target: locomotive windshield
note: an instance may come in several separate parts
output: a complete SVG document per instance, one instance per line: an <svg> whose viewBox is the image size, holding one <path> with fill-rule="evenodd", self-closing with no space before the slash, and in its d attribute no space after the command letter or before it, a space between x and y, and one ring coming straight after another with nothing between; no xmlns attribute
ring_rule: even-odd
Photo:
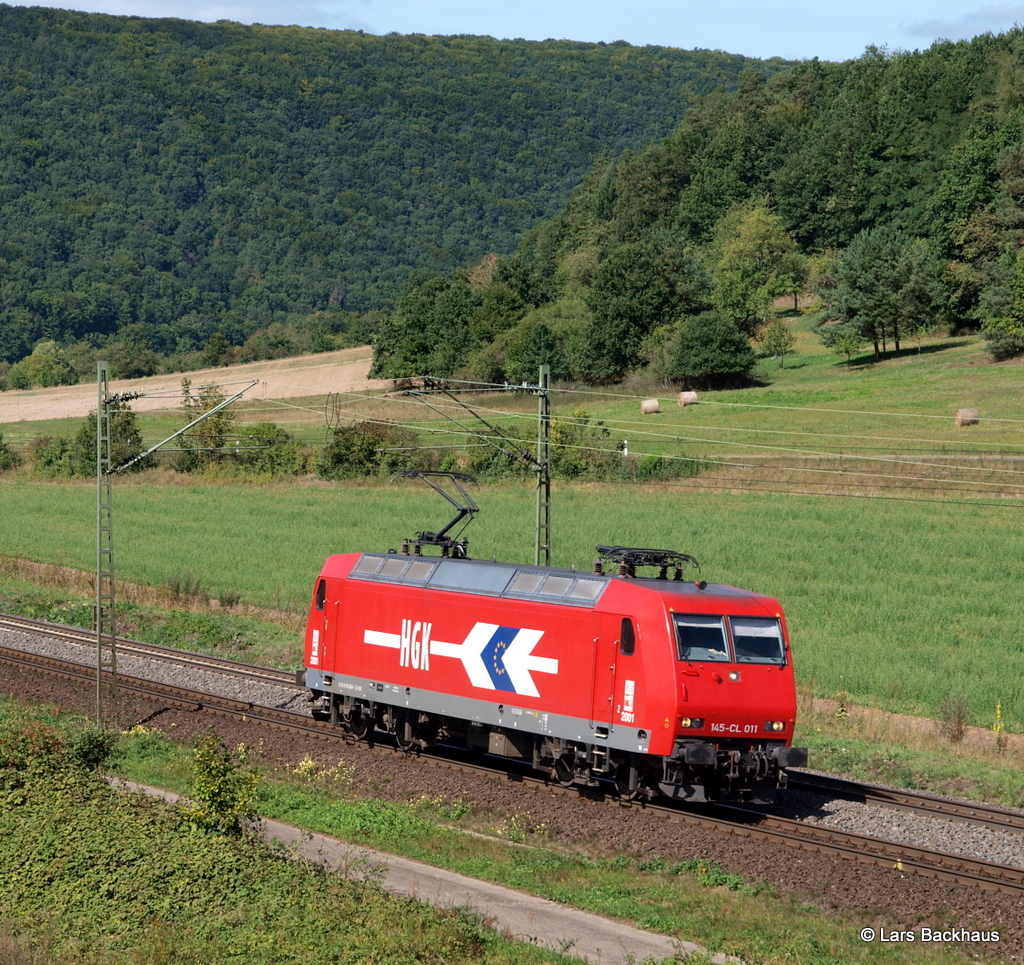
<svg viewBox="0 0 1024 965"><path fill-rule="evenodd" d="M674 614L679 659L690 661L709 661L726 662L730 659L723 618L718 616Z"/></svg>
<svg viewBox="0 0 1024 965"><path fill-rule="evenodd" d="M737 662L782 664L784 660L784 648L779 620L774 618L742 617L729 617Z"/></svg>
<svg viewBox="0 0 1024 965"><path fill-rule="evenodd" d="M769 664L782 664L786 659L780 623L777 618L677 614L673 614L679 660L694 662L727 662Z"/></svg>

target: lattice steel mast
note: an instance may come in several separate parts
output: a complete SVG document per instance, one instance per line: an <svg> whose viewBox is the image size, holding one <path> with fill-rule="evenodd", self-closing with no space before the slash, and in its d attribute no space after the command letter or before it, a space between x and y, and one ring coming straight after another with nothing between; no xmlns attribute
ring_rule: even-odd
<svg viewBox="0 0 1024 965"><path fill-rule="evenodd" d="M110 411L111 403L139 398L143 393L112 395L109 391L109 375L108 362L100 360L97 364L97 446L96 455L97 477L97 558L95 620L96 638L96 723L101 729L104 725L104 707L115 707L117 695L114 556L113 549L112 474L136 463L236 400L258 382L253 380L243 389L193 420L183 428L144 452L117 466L112 465L112 437Z"/></svg>
<svg viewBox="0 0 1024 965"><path fill-rule="evenodd" d="M110 403L108 363L100 360L97 364L98 391L97 412L97 558L95 615L96 637L96 719L98 727L103 728L103 708L105 703L112 705L116 699L116 650L112 511Z"/></svg>
<svg viewBox="0 0 1024 965"><path fill-rule="evenodd" d="M537 392L538 398L538 431L536 463L535 470L537 474L536 542L535 551L535 564L549 566L551 561L551 527L550 430L550 366L545 364L540 366Z"/></svg>

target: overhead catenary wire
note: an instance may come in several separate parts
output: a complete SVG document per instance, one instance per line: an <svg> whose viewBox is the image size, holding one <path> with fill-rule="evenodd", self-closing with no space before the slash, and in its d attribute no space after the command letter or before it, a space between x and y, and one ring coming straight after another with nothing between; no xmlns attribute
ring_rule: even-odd
<svg viewBox="0 0 1024 965"><path fill-rule="evenodd" d="M736 447L789 456L829 456L836 459L860 459L897 464L926 469L950 470L948 464L906 459L902 456L863 456L846 452L831 452L827 450L769 445L731 440L710 439L705 436L681 435L677 432L656 432L649 430L638 430L630 435L642 435L650 439L658 439ZM995 467L968 467L957 467L968 473L998 473L1010 476L1024 475L1024 470ZM491 415L500 414L513 419L528 420L527 414L509 413L486 407L478 407ZM560 417L554 417L560 424L580 428L587 428L591 426L589 422ZM605 453L617 451L593 446L578 446L559 442L560 448L573 448ZM422 431L447 431L443 429L431 429L421 424L400 423L390 422L397 425ZM756 432L802 435L784 430L749 430ZM670 454L660 454L665 458L693 459L697 457L691 456L674 457ZM384 423L390 420L368 418L364 421ZM432 403L434 409L444 409L445 405ZM844 470L812 470L826 472L844 472ZM699 457L707 461L714 461L714 457ZM660 455L655 453L634 453L638 455ZM859 436L848 437L839 438L875 438ZM799 471L812 471L801 466ZM472 432L468 427L463 426L464 431ZM917 444L925 440L913 439Z"/></svg>
<svg viewBox="0 0 1024 965"><path fill-rule="evenodd" d="M977 457L1012 458L1024 448L973 440L933 440L917 435L910 438L859 433L806 432L794 429L688 425L682 433L676 425L657 429L637 420L604 418L599 425L610 432L653 444L666 443L741 449L759 463L745 463L711 455L679 454L631 449L634 457L691 462L695 460L720 469L812 475L835 479L834 485L842 485L841 479L877 480L876 489L895 479L924 491L956 488L982 494L997 487L1016 496L1017 487L1013 480L1024 472L1009 466L951 464L951 460L977 453ZM371 402L399 408L422 405L414 398L365 390L364 383L349 383L357 391L343 392L346 401L338 406L338 416L357 422L391 425L435 436L475 434L473 428L430 425L428 420L403 418L391 419L359 410ZM810 413L837 417L871 417L886 421L906 419L949 422L947 415L702 400L700 406L710 407ZM553 397L634 401L647 397L597 388L571 389L551 387ZM291 411L298 415L323 415L324 406L264 398L262 407L247 412ZM472 410L511 422L533 423L536 415L487 405L474 405ZM760 461L774 458L832 460L840 463L861 462L858 468L797 465L769 466ZM492 383L460 382L470 392L500 393L527 391L532 387ZM563 450L622 456L621 449L563 441L555 444ZM595 428L594 422L557 414L553 419L565 428ZM738 488L738 483L721 484L720 478L681 483L688 488ZM317 396L320 390L294 382L263 381L265 386L280 386ZM769 439L793 437L823 441L804 446L773 445ZM444 409L470 409L463 402L446 403L436 397L432 402L445 418L451 418ZM925 471L918 474L871 470L872 463ZM986 418L985 422L1009 426L1024 424L1024 419ZM183 391L146 393L148 398L185 398ZM758 488L750 491L799 493L796 489ZM831 484L804 481L811 490ZM444 449L465 448L469 444L453 442ZM931 460L909 454L930 451ZM236 382L196 384L231 386ZM894 498L861 493L864 498ZM938 480L935 473L945 473L948 477ZM748 441L751 436L762 438L762 442ZM949 452L949 460L942 461L943 451Z"/></svg>
<svg viewBox="0 0 1024 965"><path fill-rule="evenodd" d="M628 426L632 437L640 436L653 441L661 440L679 443L685 442L758 449L791 455L830 456L837 458L859 458L853 450L869 448L844 445L839 453L828 449L798 448L739 442L731 439L716 439L701 435L683 435L676 431L657 431L635 428L639 423L603 419L602 425L608 428ZM752 429L744 427L696 427L690 431L741 433L764 435L786 435L832 439L845 443L851 440L869 440L873 442L887 442L897 445L907 440L923 446L929 440L916 438L910 440L888 437L841 434L809 433L778 429ZM398 421L370 416L354 410L344 408L339 410L354 420L377 424L388 424L417 431L436 432L455 432L451 429L434 427L422 421ZM480 407L483 412L525 422L532 422L535 417L522 413L510 413L503 410ZM592 424L561 416L554 416L558 423L564 426L586 428ZM302 406L281 402L280 407L318 414L322 407ZM908 464L905 456L877 456L868 458ZM1018 474L1019 470L988 467L979 471ZM379 397L358 394L353 401L379 401ZM919 462L920 467L947 468L943 463ZM980 446L992 446L992 443L966 441L957 445ZM1008 455L1004 447L999 451L986 450L994 455ZM416 404L412 399L391 400L403 404ZM464 432L474 432L467 426L460 426ZM436 409L446 408L435 404Z"/></svg>

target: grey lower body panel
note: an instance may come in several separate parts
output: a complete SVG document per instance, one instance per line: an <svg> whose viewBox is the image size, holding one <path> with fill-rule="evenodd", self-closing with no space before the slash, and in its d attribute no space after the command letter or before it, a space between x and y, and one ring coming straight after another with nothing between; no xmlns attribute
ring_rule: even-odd
<svg viewBox="0 0 1024 965"><path fill-rule="evenodd" d="M595 744L626 752L647 754L650 742L649 731L632 727L613 727L610 722L593 721L507 704L495 699L477 699L450 695L429 690L338 674L327 674L320 670L310 668L305 671L305 685L311 690L338 695L360 701L370 702L479 723L484 726L497 727L587 744Z"/></svg>

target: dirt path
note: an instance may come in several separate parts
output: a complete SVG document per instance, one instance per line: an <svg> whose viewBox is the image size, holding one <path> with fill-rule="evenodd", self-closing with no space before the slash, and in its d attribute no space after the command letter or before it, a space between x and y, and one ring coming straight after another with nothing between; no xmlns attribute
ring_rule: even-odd
<svg viewBox="0 0 1024 965"><path fill-rule="evenodd" d="M181 399L181 383L184 378L190 379L193 387L214 383L224 386L225 391L238 391L248 380L259 382L246 395L247 399L283 399L320 396L330 393L384 388L390 384L388 380L371 380L366 377L371 363L371 348L362 347L313 355L143 378L111 381L110 392L144 392L145 396L131 403L134 411L150 411L178 407ZM50 419L84 417L97 406L97 384L93 382L72 386L0 392L0 425Z"/></svg>

